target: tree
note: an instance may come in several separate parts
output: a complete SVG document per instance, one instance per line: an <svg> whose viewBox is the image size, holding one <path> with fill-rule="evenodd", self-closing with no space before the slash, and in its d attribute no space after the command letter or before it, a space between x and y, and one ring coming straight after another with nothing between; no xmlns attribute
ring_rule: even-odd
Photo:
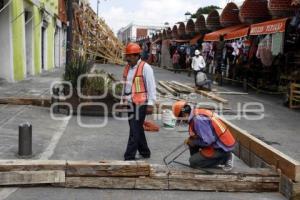
<svg viewBox="0 0 300 200"><path fill-rule="evenodd" d="M201 15L204 14L208 14L212 11L216 9L221 9L221 8L217 6L211 5L212 6L200 7L197 11L197 12L192 15L192 18L196 18Z"/></svg>

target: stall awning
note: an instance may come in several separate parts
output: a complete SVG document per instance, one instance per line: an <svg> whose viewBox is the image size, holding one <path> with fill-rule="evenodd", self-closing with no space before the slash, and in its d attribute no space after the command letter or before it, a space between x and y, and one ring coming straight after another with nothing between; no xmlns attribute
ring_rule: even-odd
<svg viewBox="0 0 300 200"><path fill-rule="evenodd" d="M194 38L190 40L190 45L195 45L199 39L201 39L203 36L204 35L200 34L194 37Z"/></svg>
<svg viewBox="0 0 300 200"><path fill-rule="evenodd" d="M284 19L280 19L268 21L261 23L251 25L250 30L250 35L258 35L271 34L281 32L285 32L286 24L286 20L287 22L288 18L282 18Z"/></svg>
<svg viewBox="0 0 300 200"><path fill-rule="evenodd" d="M220 40L220 36L221 36L239 29L246 27L246 25L242 24L241 25L237 25L229 27L222 29L219 30L211 33L206 34L204 37L204 41L218 41Z"/></svg>
<svg viewBox="0 0 300 200"><path fill-rule="evenodd" d="M188 43L190 41L188 40L171 40L172 42L183 43Z"/></svg>
<svg viewBox="0 0 300 200"><path fill-rule="evenodd" d="M242 28L226 34L224 37L224 40L231 40L240 38L244 37L248 35L249 31L250 28L248 27L244 27L246 28Z"/></svg>

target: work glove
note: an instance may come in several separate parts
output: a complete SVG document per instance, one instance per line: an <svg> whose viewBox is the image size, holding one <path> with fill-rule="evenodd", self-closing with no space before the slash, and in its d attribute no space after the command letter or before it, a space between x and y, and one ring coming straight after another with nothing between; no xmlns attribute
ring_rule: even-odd
<svg viewBox="0 0 300 200"><path fill-rule="evenodd" d="M191 136L193 137L190 137L186 139L185 139L184 143L189 146L192 147L196 146L195 145L195 140L198 138L195 136Z"/></svg>

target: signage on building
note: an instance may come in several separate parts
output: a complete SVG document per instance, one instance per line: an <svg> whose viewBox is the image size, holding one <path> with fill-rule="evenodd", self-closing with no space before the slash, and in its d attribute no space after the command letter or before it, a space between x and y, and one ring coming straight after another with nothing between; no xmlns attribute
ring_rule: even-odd
<svg viewBox="0 0 300 200"><path fill-rule="evenodd" d="M250 35L259 35L270 34L282 32L285 32L287 18L285 18L283 19L273 20L257 24L255 24L251 25Z"/></svg>

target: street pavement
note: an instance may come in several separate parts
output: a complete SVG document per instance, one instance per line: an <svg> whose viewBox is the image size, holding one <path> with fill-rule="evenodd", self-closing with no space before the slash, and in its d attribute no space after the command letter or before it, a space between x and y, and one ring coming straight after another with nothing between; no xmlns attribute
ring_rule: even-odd
<svg viewBox="0 0 300 200"><path fill-rule="evenodd" d="M85 117L74 116L67 118L63 115L59 115L60 119L53 119L50 114L49 109L31 106L0 105L0 159L17 159L18 143L18 125L29 121L33 126L33 159L98 160L122 160L128 137L129 128L126 120L120 120L109 118L106 126L101 128L93 127L88 128L79 125L78 121L82 121L85 125L98 126L104 121L103 117ZM43 187L39 188L0 188L0 200L39 199L155 199L203 199L219 200L228 199L232 200L245 199L270 199L274 200L285 199L278 193L231 193L176 191L147 191L80 189L52 188ZM244 129L278 149L300 161L300 154L298 147L300 138L297 131L300 127L299 120L299 112L287 109L281 105L281 99L277 97L271 97L251 92L247 95L221 95L230 101L228 106L235 110L238 104L252 101L260 102L265 106L264 118L257 121L249 121L245 119L232 120L233 123ZM0 96L24 96L50 97L50 86L53 81L60 80L63 70L58 68L53 72L36 77L32 77L27 80L12 84L0 83ZM165 155L182 142L188 136L183 130L187 127L180 127L173 130L162 129L157 133L146 132L146 136L153 156L147 162L158 164L163 164L162 160ZM154 67L156 80L174 80L186 83L193 83L193 77L188 77L185 73L178 74ZM103 65L98 65L95 67L115 74L117 78L121 78L122 70L121 66ZM213 86L220 91L241 91L241 88L234 86L227 86L221 87ZM248 168L243 162L235 158L235 167ZM181 156L181 162L187 162L188 154ZM199 101L207 101L207 99L199 97ZM157 124L162 124L158 119ZM180 167L175 165L172 167Z"/></svg>

